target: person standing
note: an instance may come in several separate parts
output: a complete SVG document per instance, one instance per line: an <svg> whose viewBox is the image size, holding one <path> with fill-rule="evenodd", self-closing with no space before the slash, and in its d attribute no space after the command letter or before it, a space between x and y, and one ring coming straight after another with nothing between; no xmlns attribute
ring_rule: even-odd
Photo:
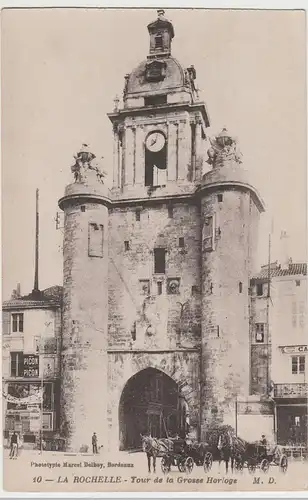
<svg viewBox="0 0 308 500"><path fill-rule="evenodd" d="M17 458L18 454L18 436L14 430L12 437L11 435L10 448L10 458Z"/></svg>
<svg viewBox="0 0 308 500"><path fill-rule="evenodd" d="M97 454L98 453L97 442L97 436L95 431L92 436L92 444L93 454Z"/></svg>

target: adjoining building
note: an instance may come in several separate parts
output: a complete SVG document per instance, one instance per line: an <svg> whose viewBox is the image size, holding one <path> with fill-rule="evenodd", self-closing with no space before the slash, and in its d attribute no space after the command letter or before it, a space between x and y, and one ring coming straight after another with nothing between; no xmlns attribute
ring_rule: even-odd
<svg viewBox="0 0 308 500"><path fill-rule="evenodd" d="M116 100L114 111L109 114L114 139L113 187L110 191L103 183L92 152L84 144L73 167L74 182L67 186L59 204L65 215L64 231L63 337L61 387L61 424L68 448L77 451L87 444L93 431L97 432L105 447L128 449L140 446L140 434L149 431L158 438L188 425L192 436L203 440L209 423L228 423L234 426L236 398L248 396L250 375L249 352L249 282L256 272L255 255L257 249L259 217L265 208L242 163L235 139L225 129L214 138L206 160L207 129L210 123L205 104L199 100L194 66L184 67L172 56L171 45L175 36L173 25L160 9L157 19L148 25L150 47L147 58L125 78L122 108Z"/></svg>
<svg viewBox="0 0 308 500"><path fill-rule="evenodd" d="M59 354L61 350L61 305L62 287L56 286L21 297L18 292L12 299L4 302L2 307L3 329L3 361L2 365L3 385L3 406L4 438L8 440L13 431L17 432L24 446L34 448L39 446L41 433L46 444L52 440L59 429L59 397L60 365ZM43 391L43 414L41 414L42 402Z"/></svg>
<svg viewBox="0 0 308 500"><path fill-rule="evenodd" d="M255 276L251 283L251 394L270 394L273 402L273 410L270 425L278 443L284 445L307 445L308 410L307 356L308 352L307 337L307 263L293 263L291 259L286 263L280 265L276 262L268 266L263 266L260 273Z"/></svg>
<svg viewBox="0 0 308 500"><path fill-rule="evenodd" d="M39 191L36 190L36 228L34 278L34 287L30 294L22 296L20 292L20 285L13 291L11 299L3 302L2 307L2 373L4 438L8 443L11 434L16 431L23 446L33 448L42 447L44 442L47 449L56 446L55 437L58 433L60 428L60 414L59 410L60 394L60 379L61 369L60 358L62 339L62 286L53 286L41 291L39 287Z"/></svg>

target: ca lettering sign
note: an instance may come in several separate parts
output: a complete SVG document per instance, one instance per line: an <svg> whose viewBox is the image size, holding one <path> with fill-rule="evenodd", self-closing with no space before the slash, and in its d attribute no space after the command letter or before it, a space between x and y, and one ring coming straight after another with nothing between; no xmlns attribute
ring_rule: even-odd
<svg viewBox="0 0 308 500"><path fill-rule="evenodd" d="M308 353L308 346L306 345L298 345L296 346L282 346L280 347L283 353L290 354L303 354Z"/></svg>

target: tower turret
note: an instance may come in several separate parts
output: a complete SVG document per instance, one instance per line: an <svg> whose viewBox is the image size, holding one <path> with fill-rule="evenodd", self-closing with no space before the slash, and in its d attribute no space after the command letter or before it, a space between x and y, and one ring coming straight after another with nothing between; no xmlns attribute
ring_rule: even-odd
<svg viewBox="0 0 308 500"><path fill-rule="evenodd" d="M91 433L95 432L100 436L106 436L107 419L106 400L102 394L98 395L95 389L98 383L104 387L107 387L107 335L108 313L108 190L103 182L104 174L101 170L95 156L85 143L75 158L75 162L71 169L74 175L74 182L66 187L64 197L59 200L59 206L64 212L64 239L63 254L64 258L63 327L61 398L61 414L62 431L67 439L67 449L79 452L84 445L90 445Z"/></svg>
<svg viewBox="0 0 308 500"><path fill-rule="evenodd" d="M212 422L229 424L235 427L235 398L249 395L249 284L255 265L255 254L257 247L258 226L260 213L264 211L264 205L256 189L251 185L249 177L242 164L242 156L238 149L236 141L224 128L223 131L211 141L208 163L212 165L213 169L204 175L199 190L201 202L202 249L202 355L203 377L202 412L203 434L206 426Z"/></svg>
<svg viewBox="0 0 308 500"><path fill-rule="evenodd" d="M174 30L173 26L171 22L165 18L165 11L161 9L157 11L158 17L154 22L150 23L147 27L150 35L150 57L154 57L167 56L171 54L171 43L174 36Z"/></svg>

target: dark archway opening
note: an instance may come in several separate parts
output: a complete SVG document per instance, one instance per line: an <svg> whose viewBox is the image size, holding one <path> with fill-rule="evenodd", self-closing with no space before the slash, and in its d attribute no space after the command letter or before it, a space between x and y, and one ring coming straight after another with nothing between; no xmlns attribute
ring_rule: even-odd
<svg viewBox="0 0 308 500"><path fill-rule="evenodd" d="M119 412L120 450L139 449L141 446L141 434L145 434L150 432L153 437L161 438L173 435L177 433L181 433L185 422L183 416L183 408L186 403L180 393L177 383L171 378L159 370L151 368L147 368L130 378L124 388L120 399Z"/></svg>

